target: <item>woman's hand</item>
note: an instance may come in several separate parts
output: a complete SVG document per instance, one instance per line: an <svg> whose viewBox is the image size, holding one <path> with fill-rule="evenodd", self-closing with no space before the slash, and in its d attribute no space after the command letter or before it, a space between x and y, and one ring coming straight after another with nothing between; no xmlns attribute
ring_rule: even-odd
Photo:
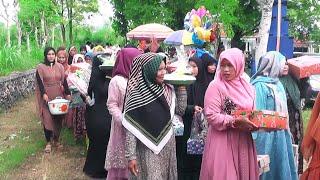
<svg viewBox="0 0 320 180"><path fill-rule="evenodd" d="M128 166L130 171L133 175L137 176L139 171L138 170L137 161L135 160L131 160L130 159L129 164Z"/></svg>
<svg viewBox="0 0 320 180"><path fill-rule="evenodd" d="M199 113L202 112L203 108L199 106L194 106L194 111L195 113Z"/></svg>
<svg viewBox="0 0 320 180"><path fill-rule="evenodd" d="M238 119L235 119L234 123L233 124L235 128L240 130L243 131L254 131L258 130L258 128L254 123L249 120L248 119L248 118L242 118Z"/></svg>
<svg viewBox="0 0 320 180"><path fill-rule="evenodd" d="M47 103L48 103L49 99L47 95L48 94L43 94L43 100Z"/></svg>

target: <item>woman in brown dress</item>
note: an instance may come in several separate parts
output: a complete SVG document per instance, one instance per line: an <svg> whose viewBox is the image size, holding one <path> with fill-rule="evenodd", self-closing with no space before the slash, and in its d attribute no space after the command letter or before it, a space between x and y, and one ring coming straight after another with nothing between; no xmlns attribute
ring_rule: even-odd
<svg viewBox="0 0 320 180"><path fill-rule="evenodd" d="M56 53L53 47L47 47L44 52L44 62L38 65L36 69L36 94L38 105L39 114L44 128L44 132L46 139L47 143L45 149L46 154L51 152L52 140L54 144L59 144L59 137L62 125L63 115L57 116L50 113L47 103L52 100L59 96L70 100L71 98L67 83L65 78L65 74L63 66L59 63L55 63Z"/></svg>

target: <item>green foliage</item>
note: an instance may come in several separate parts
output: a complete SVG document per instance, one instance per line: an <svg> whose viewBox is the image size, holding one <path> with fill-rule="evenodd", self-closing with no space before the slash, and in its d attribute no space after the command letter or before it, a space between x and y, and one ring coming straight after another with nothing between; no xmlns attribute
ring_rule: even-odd
<svg viewBox="0 0 320 180"><path fill-rule="evenodd" d="M104 45L107 43L109 43L113 45L117 44L120 45L124 45L125 39L117 33L110 27L105 26L93 32L90 28L86 27L80 27L76 28L75 43L77 45L81 45L88 41Z"/></svg>
<svg viewBox="0 0 320 180"><path fill-rule="evenodd" d="M223 24L223 28L229 37L232 38L231 44L232 46L241 47L244 45L240 40L243 36L248 35L253 35L258 28L261 16L261 14L259 11L257 2L254 0L213 0L215 1L209 0L201 0L197 2L197 7L203 5L216 17L215 21Z"/></svg>
<svg viewBox="0 0 320 180"><path fill-rule="evenodd" d="M239 18L240 17L236 16L238 12L235 11L239 8L239 1L237 0L231 0L227 1L223 0L214 0L216 1L208 0L201 0L197 2L197 7L199 7L203 5L209 10L212 15L216 17L216 19L215 17L216 22L222 23L225 30L228 35L228 36L233 37L234 33L232 27L233 24L236 24L239 20Z"/></svg>
<svg viewBox="0 0 320 180"><path fill-rule="evenodd" d="M304 110L302 113L303 123L303 127L305 133L306 131L306 129L310 118L312 109L309 108L309 109Z"/></svg>
<svg viewBox="0 0 320 180"><path fill-rule="evenodd" d="M290 30L290 34L291 34L296 38L302 40L312 40L317 42L320 43L320 36L319 25L315 24L320 22L320 1L316 0L288 0L288 11Z"/></svg>
<svg viewBox="0 0 320 180"><path fill-rule="evenodd" d="M176 30L183 28L183 21L185 14L193 8L195 4L195 1L187 0L182 2L174 0L166 0L162 1L152 0L147 1L135 0L126 1L122 0L112 0L111 2L115 9L115 17L113 23L113 28L123 36L125 36L128 31L140 25L148 23L157 23L164 24Z"/></svg>
<svg viewBox="0 0 320 180"><path fill-rule="evenodd" d="M13 46L9 48L8 47L0 49L0 76L6 75L12 72L13 71L21 71L31 69L35 67L38 63L43 61L43 50L33 48L30 53L27 53L27 49L23 46L21 50L21 51L16 47L18 46Z"/></svg>

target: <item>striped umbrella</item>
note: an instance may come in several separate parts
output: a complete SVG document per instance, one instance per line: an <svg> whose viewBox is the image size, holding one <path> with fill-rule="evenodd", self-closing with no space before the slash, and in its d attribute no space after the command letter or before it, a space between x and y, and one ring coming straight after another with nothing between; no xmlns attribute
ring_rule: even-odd
<svg viewBox="0 0 320 180"><path fill-rule="evenodd" d="M149 39L153 37L154 37L159 40L163 40L170 35L173 31L172 29L164 25L159 24L155 23L150 23L152 24L147 24L141 25L135 28L126 34L126 37L130 39L135 39L139 40L144 39Z"/></svg>
<svg viewBox="0 0 320 180"><path fill-rule="evenodd" d="M176 45L174 46L181 45L191 45L193 44L192 37L192 33L188 31L184 30L177 30L179 31L175 31L168 36L164 41L165 44L172 45Z"/></svg>

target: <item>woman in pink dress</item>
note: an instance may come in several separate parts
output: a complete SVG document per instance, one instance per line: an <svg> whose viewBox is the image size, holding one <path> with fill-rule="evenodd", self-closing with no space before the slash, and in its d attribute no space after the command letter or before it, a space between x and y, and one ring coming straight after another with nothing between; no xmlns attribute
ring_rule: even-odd
<svg viewBox="0 0 320 180"><path fill-rule="evenodd" d="M254 142L251 136L251 131L258 129L254 124L247 119L236 119L230 114L234 110L254 110L254 101L255 95L253 87L249 83L245 81L242 75L244 71L244 56L241 50L236 48L228 49L221 53L216 75L214 80L210 84L205 94L204 107L204 112L209 125L208 133L204 152L202 162L200 177L201 180L214 180L218 179L231 180L259 180L257 158Z"/></svg>
<svg viewBox="0 0 320 180"><path fill-rule="evenodd" d="M110 95L108 96L107 105L109 111L112 116L111 130L110 135L109 143L108 143L106 159L105 167L108 172L107 180L121 180L128 179L128 162L125 156L124 148L125 144L125 136L126 138L125 130L121 124L122 118L122 112L123 106L127 83L132 64L133 59L137 56L142 52L135 48L123 48L118 54L113 71L112 78L110 82L108 91Z"/></svg>

